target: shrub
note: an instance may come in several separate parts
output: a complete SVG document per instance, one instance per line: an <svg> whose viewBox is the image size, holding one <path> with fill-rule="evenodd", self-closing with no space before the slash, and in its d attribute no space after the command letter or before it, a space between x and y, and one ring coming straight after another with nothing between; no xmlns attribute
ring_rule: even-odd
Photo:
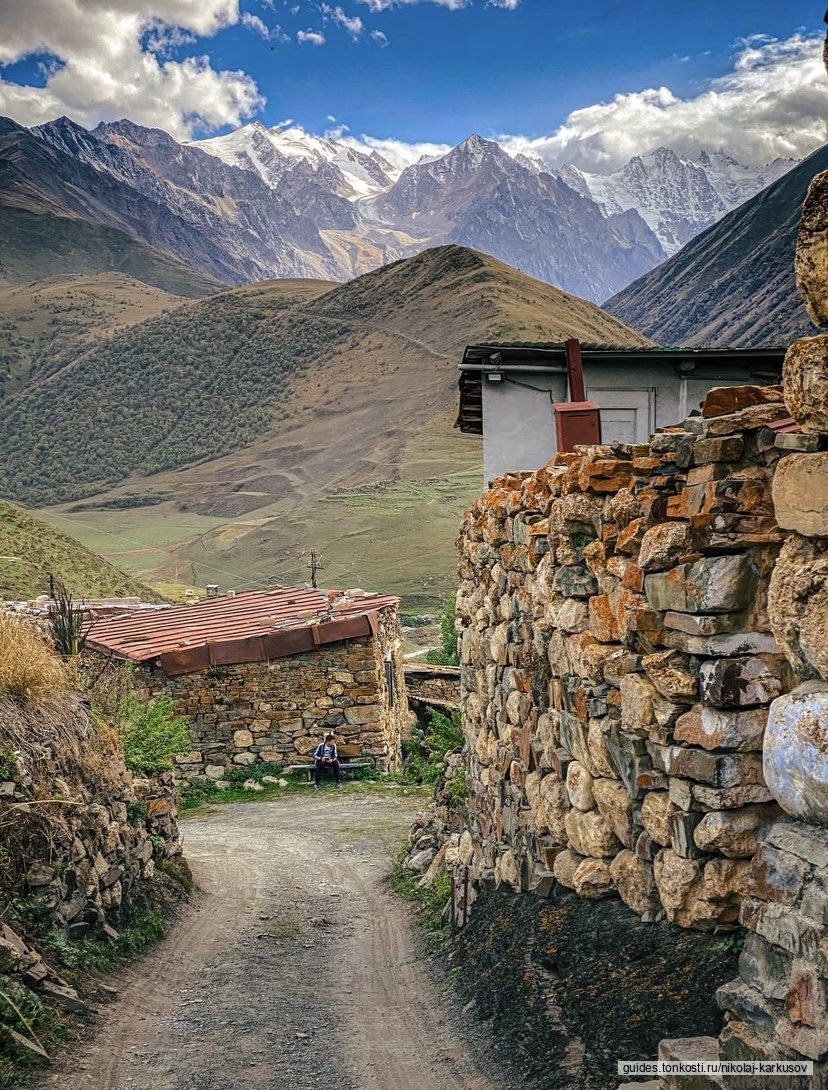
<svg viewBox="0 0 828 1090"><path fill-rule="evenodd" d="M133 697L127 700L125 709L127 717L122 727L122 742L126 765L132 771L141 775L152 775L172 769L172 757L188 752L191 745L189 728L186 719L176 715L174 702L168 697L161 695L144 704Z"/></svg>
<svg viewBox="0 0 828 1090"><path fill-rule="evenodd" d="M38 631L31 623L0 611L0 694L22 705L47 702L66 691L67 679L62 663Z"/></svg>
<svg viewBox="0 0 828 1090"><path fill-rule="evenodd" d="M465 740L460 722L460 713L454 710L449 717L433 709L428 710L429 726L418 750L415 743L409 749L406 761L406 772L408 777L420 782L433 783L442 772L447 754L462 748Z"/></svg>
<svg viewBox="0 0 828 1090"><path fill-rule="evenodd" d="M457 650L456 613L456 593L451 593L447 597L440 616L441 638L441 647L437 650L431 651L423 657L423 661L435 665L458 666L459 662Z"/></svg>

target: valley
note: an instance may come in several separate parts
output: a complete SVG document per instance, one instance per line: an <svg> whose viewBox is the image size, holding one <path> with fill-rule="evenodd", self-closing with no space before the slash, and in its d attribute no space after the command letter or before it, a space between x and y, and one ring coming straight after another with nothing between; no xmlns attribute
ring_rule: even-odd
<svg viewBox="0 0 828 1090"><path fill-rule="evenodd" d="M434 607L454 585L454 539L459 519L483 483L479 441L455 431L457 366L465 344L475 340L557 340L574 333L586 339L638 344L644 339L592 306L471 250L445 246L338 286L316 282L276 281L231 291L204 303L192 303L130 329L8 403L0 425L2 442L23 454L3 471L4 489L39 507L43 516L147 582L231 586L304 582L307 549L320 548L331 583L388 589L423 607ZM60 422L67 444L52 453L37 450L36 424L45 414ZM39 469L25 467L25 451L35 451ZM159 344L176 346L159 356Z"/></svg>

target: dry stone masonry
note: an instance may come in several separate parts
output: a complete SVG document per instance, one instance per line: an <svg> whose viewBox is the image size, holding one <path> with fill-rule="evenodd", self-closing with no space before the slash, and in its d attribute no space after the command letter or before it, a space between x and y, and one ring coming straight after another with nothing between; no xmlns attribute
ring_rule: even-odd
<svg viewBox="0 0 828 1090"><path fill-rule="evenodd" d="M193 750L177 760L177 774L189 781L206 778L221 782L227 768L249 766L262 762L289 765L306 763L326 731L334 731L343 756L349 759L368 759L378 768L393 772L398 762L401 739L409 721L401 649L401 638L396 610L386 609L379 614L378 635L345 640L292 656L266 661L214 667L206 671L169 676L151 663L135 669L134 678L146 699L162 692L170 695L190 722ZM386 659L389 655L394 683L387 685Z"/></svg>
<svg viewBox="0 0 828 1090"><path fill-rule="evenodd" d="M680 926L710 931L744 926L749 932L738 980L717 996L728 1020L721 1040L703 1046L727 1058L808 1057L823 1074L807 1086L828 1085L828 684L828 417L828 338L819 340L825 383L814 383L813 343L800 341L789 353L784 392L776 386L711 390L702 412L636 446L575 448L536 472L501 477L466 515L459 540L461 588L458 598L463 717L468 746L468 821L475 874L543 894L558 883L589 899L617 896L645 921L665 917Z"/></svg>

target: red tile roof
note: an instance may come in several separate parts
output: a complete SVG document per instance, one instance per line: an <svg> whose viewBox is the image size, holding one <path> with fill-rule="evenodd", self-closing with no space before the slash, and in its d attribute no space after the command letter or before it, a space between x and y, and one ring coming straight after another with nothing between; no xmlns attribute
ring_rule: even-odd
<svg viewBox="0 0 828 1090"><path fill-rule="evenodd" d="M331 643L377 632L377 612L400 602L394 596L370 595L350 598L340 592L284 588L227 595L180 607L128 613L96 622L90 629L87 644L88 648L141 663L160 658L162 668L169 674L181 674L206 669L214 665L262 661L284 657Z"/></svg>

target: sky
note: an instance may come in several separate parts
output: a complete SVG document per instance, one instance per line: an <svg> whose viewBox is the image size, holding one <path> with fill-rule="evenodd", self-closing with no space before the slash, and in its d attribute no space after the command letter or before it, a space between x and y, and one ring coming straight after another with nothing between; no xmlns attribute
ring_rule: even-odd
<svg viewBox="0 0 828 1090"><path fill-rule="evenodd" d="M362 147L377 147L400 165L458 143L473 132L541 157L552 166L571 161L585 169L608 171L662 143L691 154L706 146L755 165L780 156L802 157L826 141L828 85L820 59L824 6L816 0L575 0L211 0L0 0L0 112L30 126L66 114L85 126L123 117L165 129L180 139L217 134L258 118L267 125L290 123L316 134L328 133Z"/></svg>

